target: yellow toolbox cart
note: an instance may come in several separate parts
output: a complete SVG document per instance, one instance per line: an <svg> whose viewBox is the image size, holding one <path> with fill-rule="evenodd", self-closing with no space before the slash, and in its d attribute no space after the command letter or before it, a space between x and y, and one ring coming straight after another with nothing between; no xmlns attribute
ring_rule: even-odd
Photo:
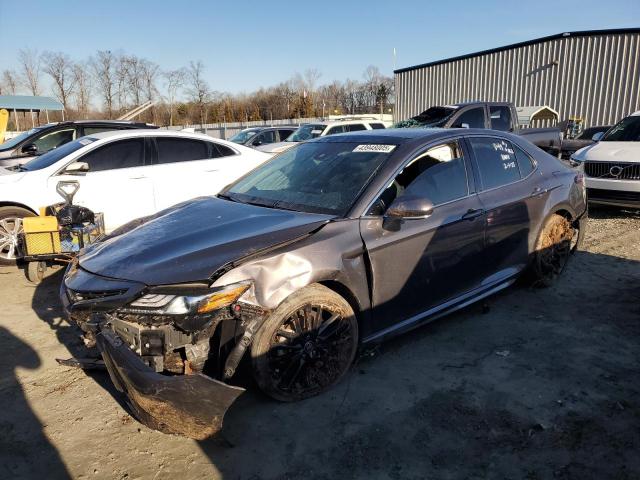
<svg viewBox="0 0 640 480"><path fill-rule="evenodd" d="M66 206L71 206L73 197L79 188L78 182L59 182L57 189L58 193L65 199L65 203L58 204L41 209L40 216L23 218L23 232L19 238L18 247L19 258L25 265L25 272L28 280L36 284L42 280L47 268L54 263L68 263L84 247L99 240L104 234L104 221L102 213L92 214L93 218L91 222L78 223L71 225L60 225L57 214Z"/></svg>

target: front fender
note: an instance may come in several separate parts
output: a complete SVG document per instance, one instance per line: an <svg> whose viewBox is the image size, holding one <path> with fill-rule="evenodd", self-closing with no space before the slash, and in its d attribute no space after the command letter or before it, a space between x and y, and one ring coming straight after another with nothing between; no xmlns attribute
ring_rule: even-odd
<svg viewBox="0 0 640 480"><path fill-rule="evenodd" d="M348 219L329 223L313 234L296 243L271 251L264 255L241 264L224 274L214 282L213 287L225 285L251 279L253 286L242 299L268 310L273 310L291 294L313 283L328 282L337 282L351 292L360 309L364 311L370 310L370 300L364 246L360 236L358 220Z"/></svg>

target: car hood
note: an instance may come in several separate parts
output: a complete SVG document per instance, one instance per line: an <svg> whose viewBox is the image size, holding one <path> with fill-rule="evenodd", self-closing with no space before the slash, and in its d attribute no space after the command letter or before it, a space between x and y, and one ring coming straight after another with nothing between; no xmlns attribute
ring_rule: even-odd
<svg viewBox="0 0 640 480"><path fill-rule="evenodd" d="M140 282L149 285L161 285L202 281L206 281L220 268L255 253L305 236L334 218L328 215L312 214L274 209L232 202L212 197L203 197L177 206L168 210L126 233L109 239L92 247L79 259L80 265L84 270L107 277Z"/></svg>
<svg viewBox="0 0 640 480"><path fill-rule="evenodd" d="M640 163L640 142L612 142L604 141L585 147L574 154L574 158L581 161L601 161L624 162L635 162Z"/></svg>

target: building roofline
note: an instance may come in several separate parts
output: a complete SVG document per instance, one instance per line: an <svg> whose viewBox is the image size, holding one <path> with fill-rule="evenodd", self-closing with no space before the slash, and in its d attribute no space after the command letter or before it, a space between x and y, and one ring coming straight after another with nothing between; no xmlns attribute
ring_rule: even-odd
<svg viewBox="0 0 640 480"><path fill-rule="evenodd" d="M426 63L402 68L394 70L394 74L401 73L414 70L438 65L479 56L490 54L543 42L570 37L578 37L633 33L640 33L640 28L621 28L619 29L610 29L592 30L569 32L565 32L548 36L503 46L467 54Z"/></svg>

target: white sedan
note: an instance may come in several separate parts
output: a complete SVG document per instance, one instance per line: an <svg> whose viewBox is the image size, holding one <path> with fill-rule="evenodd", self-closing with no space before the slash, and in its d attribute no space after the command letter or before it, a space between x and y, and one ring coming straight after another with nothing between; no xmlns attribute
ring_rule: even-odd
<svg viewBox="0 0 640 480"><path fill-rule="evenodd" d="M36 214L40 207L60 202L61 198L56 192L57 182L64 180L76 180L81 184L74 203L104 214L107 233L133 219L154 213L179 202L199 196L215 194L225 186L270 158L269 154L201 134L158 130L130 130L115 132L106 132L84 137L50 151L19 167L0 168L0 265L12 264L15 259L17 238L22 226L22 218Z"/></svg>

